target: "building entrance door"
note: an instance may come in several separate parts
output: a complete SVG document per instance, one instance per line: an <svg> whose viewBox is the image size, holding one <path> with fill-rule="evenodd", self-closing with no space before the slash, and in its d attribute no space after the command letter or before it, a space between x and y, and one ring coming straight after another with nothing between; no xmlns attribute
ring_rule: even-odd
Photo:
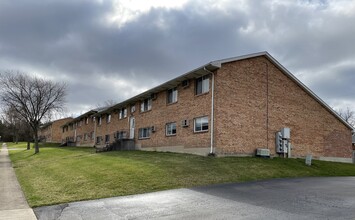
<svg viewBox="0 0 355 220"><path fill-rule="evenodd" d="M135 124L135 118L134 117L130 117L130 134L129 135L130 139L134 139Z"/></svg>

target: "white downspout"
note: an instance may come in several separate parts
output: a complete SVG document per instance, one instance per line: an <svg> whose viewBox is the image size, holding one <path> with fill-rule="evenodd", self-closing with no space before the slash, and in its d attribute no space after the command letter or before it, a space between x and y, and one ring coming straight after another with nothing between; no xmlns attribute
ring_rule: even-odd
<svg viewBox="0 0 355 220"><path fill-rule="evenodd" d="M96 117L94 117L94 135L93 133L94 139L93 137L94 141L94 147L96 144L96 125L97 127Z"/></svg>
<svg viewBox="0 0 355 220"><path fill-rule="evenodd" d="M214 73L208 70L204 67L204 71L205 71L209 73L212 75L211 90L211 123L211 130L210 135L211 133L210 141L211 139L210 146L210 151L209 155L213 155L214 153Z"/></svg>

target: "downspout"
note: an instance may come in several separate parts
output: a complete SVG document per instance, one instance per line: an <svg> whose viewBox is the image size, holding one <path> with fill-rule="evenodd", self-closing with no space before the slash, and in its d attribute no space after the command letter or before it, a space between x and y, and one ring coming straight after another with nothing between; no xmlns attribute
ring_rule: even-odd
<svg viewBox="0 0 355 220"><path fill-rule="evenodd" d="M209 155L212 156L214 156L215 155L214 150L214 73L206 69L206 67L204 67L204 71L205 71L211 74L212 75L211 90L211 123L211 129L210 136L211 134L210 141L210 151Z"/></svg>
<svg viewBox="0 0 355 220"><path fill-rule="evenodd" d="M93 133L94 139L94 147L96 144L96 125L97 127L96 117L92 116L94 117L94 135Z"/></svg>

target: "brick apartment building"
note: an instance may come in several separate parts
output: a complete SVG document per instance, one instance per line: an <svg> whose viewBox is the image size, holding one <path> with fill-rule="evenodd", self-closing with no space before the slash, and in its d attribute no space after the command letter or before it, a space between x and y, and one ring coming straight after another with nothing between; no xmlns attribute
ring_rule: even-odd
<svg viewBox="0 0 355 220"><path fill-rule="evenodd" d="M203 155L214 152L218 155L254 155L257 148L269 149L271 155L277 155L275 144L276 132L285 127L290 128L290 140L293 157L303 157L308 154L312 154L314 158L347 162L352 162L352 132L354 128L342 118L323 101L272 57L266 51L260 53L214 61L200 67L127 100L105 109L89 111L63 126L62 141L74 140L78 146L102 146L113 143L119 139L127 139L134 140L135 149L193 153Z"/></svg>
<svg viewBox="0 0 355 220"><path fill-rule="evenodd" d="M68 122L72 120L74 118L69 117L67 118L61 119L50 122L47 123L42 125L39 130L38 136L40 141L42 142L57 143L61 143L62 141L62 131L61 126Z"/></svg>

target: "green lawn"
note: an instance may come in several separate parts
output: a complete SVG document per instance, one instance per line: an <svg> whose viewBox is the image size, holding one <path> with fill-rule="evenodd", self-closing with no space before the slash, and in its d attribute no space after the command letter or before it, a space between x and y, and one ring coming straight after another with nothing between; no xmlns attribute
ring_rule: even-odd
<svg viewBox="0 0 355 220"><path fill-rule="evenodd" d="M198 186L211 184L246 181L286 177L317 176L355 176L355 165L351 164L333 163L314 160L311 167L304 165L304 160L298 159L284 159L276 158L272 159L228 157L220 158L204 157L186 154L134 151L122 151L99 153L95 153L93 148L57 147L49 147L41 148L39 154L34 154L33 148L27 152L25 148L21 150L9 151L16 173L30 206L33 207L75 201L142 193L175 188Z"/></svg>

